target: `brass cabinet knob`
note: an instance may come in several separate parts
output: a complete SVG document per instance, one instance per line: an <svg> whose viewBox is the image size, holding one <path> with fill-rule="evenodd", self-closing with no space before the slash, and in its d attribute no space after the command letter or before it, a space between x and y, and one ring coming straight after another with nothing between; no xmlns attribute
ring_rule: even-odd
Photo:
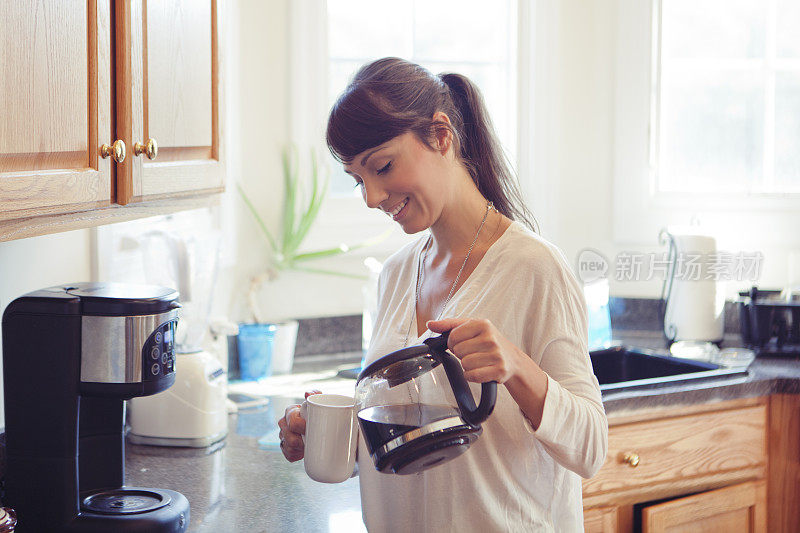
<svg viewBox="0 0 800 533"><path fill-rule="evenodd" d="M134 148L134 152L137 157L143 153L144 153L148 159L152 160L156 158L158 153L158 146L156 140L150 137L143 146L141 143L135 143Z"/></svg>
<svg viewBox="0 0 800 533"><path fill-rule="evenodd" d="M126 148L125 143L121 140L117 140L110 146L104 143L101 147L101 155L103 159L107 158L111 156L115 162L119 163L123 162L126 156Z"/></svg>
<svg viewBox="0 0 800 533"><path fill-rule="evenodd" d="M639 455L633 452L626 452L622 458L622 462L627 464L631 467L634 468L638 466L640 462L640 458Z"/></svg>

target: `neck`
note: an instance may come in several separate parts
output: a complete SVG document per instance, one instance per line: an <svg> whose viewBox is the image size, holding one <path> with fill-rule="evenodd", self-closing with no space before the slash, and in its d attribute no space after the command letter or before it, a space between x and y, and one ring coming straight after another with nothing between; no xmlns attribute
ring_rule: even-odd
<svg viewBox="0 0 800 533"><path fill-rule="evenodd" d="M448 202L439 219L431 228L431 234L433 239L431 253L443 260L453 256L462 256L474 241L482 222L487 217L475 246L485 241L496 227L499 217L493 209L487 214L487 199L472 185L471 178L469 182L469 187L465 187Z"/></svg>
<svg viewBox="0 0 800 533"><path fill-rule="evenodd" d="M478 190L466 169L459 165L455 173L460 175L454 177L453 182L462 185L453 188L437 221L431 227L431 232L437 253L457 254L467 249L474 239L486 211L487 200ZM488 227L492 214L490 214L481 233Z"/></svg>

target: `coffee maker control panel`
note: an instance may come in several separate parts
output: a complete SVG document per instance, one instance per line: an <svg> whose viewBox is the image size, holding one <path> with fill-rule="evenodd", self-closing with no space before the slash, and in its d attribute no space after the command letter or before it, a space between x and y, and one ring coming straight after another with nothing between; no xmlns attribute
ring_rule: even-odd
<svg viewBox="0 0 800 533"><path fill-rule="evenodd" d="M175 319L162 324L156 328L144 344L142 350L142 375L144 381L152 381L160 379L175 372L174 344L174 335L177 322Z"/></svg>

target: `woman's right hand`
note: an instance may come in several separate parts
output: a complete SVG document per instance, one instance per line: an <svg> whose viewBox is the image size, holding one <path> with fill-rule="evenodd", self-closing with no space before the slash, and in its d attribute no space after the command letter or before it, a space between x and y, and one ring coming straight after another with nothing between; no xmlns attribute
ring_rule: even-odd
<svg viewBox="0 0 800 533"><path fill-rule="evenodd" d="M278 420L280 443L281 450L288 461L292 462L296 462L304 457L304 442L302 437L305 433L306 427L306 422L300 415L300 405L292 405L286 408L284 417ZM304 393L307 399L310 395L322 393L321 391L316 390Z"/></svg>

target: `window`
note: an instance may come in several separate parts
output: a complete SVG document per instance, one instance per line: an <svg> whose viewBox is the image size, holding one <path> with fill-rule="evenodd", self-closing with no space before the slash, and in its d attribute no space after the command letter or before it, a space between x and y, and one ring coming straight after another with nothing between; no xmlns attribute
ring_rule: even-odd
<svg viewBox="0 0 800 533"><path fill-rule="evenodd" d="M435 74L450 71L466 75L481 89L498 135L512 162L516 151L516 103L517 99L516 66L517 35L516 0L485 1L481 0L438 0L434 2L419 0L397 0L393 2L376 2L372 0L327 0L328 26L328 109L332 105L358 67L371 60L388 56L396 56L419 63ZM340 165L332 163L331 190L332 195L361 195L353 187L353 179L342 171Z"/></svg>
<svg viewBox="0 0 800 533"><path fill-rule="evenodd" d="M794 229L800 226L800 40L794 30L800 22L800 6L794 0L705 0L699 3L688 0L617 0L617 15L613 209L612 216L615 242L652 244L661 227L699 222L708 231L737 246L773 245L782 248L800 245L800 236Z"/></svg>
<svg viewBox="0 0 800 533"><path fill-rule="evenodd" d="M761 2L750 0L669 0L656 3L656 27L654 47L657 53L654 99L656 125L653 146L657 192L688 192L724 190L741 193L777 193L800 192L800 41L795 30L800 23L800 5L794 0L769 0Z"/></svg>
<svg viewBox="0 0 800 533"><path fill-rule="evenodd" d="M293 0L290 4L290 138L300 147L312 146L325 153L324 132L330 107L360 65L372 59L393 55L416 61L434 72L455 71L470 77L481 89L501 142L520 176L520 184L539 220L545 219L551 203L546 179L553 149L550 137L551 95L545 90L534 92L535 74L550 64L552 54L548 43L553 39L550 23L555 4L551 2L457 0L376 2L363 0ZM351 177L343 173L340 164L329 157L330 193L320 212L321 223L316 225L307 240L309 247L343 241L352 243L371 238L390 227L397 228L388 217L374 210L366 209ZM357 256L361 253L382 257L394 251L411 237L397 229L385 242L347 255ZM537 132L541 132L541 139L535 139Z"/></svg>

